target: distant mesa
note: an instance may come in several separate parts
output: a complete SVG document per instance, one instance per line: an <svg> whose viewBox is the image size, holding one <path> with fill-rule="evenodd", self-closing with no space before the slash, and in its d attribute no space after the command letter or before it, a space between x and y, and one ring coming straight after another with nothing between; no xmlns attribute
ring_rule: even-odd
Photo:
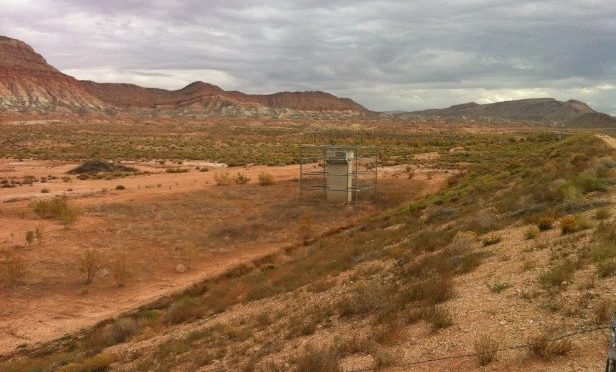
<svg viewBox="0 0 616 372"><path fill-rule="evenodd" d="M406 113L410 116L469 119L476 120L527 122L536 122L574 127L592 127L597 128L616 127L616 118L597 112L584 103L577 100L559 101L553 98L534 98L499 102L487 104L478 104L473 102L456 105L441 109L431 109Z"/></svg>
<svg viewBox="0 0 616 372"><path fill-rule="evenodd" d="M91 81L81 81L62 73L50 65L26 43L0 35L0 112L28 113L52 115L56 113L67 113L113 115L124 112L151 115L208 117L217 116L233 116L237 117L254 116L278 117L282 115L290 116L313 112L328 113L342 113L348 115L362 115L370 113L366 108L350 99L337 97L331 94L319 91L299 92L283 92L266 95L251 95L236 91L226 91L217 86L199 81L190 84L180 90L170 90L141 87L133 84L113 83L98 83Z"/></svg>

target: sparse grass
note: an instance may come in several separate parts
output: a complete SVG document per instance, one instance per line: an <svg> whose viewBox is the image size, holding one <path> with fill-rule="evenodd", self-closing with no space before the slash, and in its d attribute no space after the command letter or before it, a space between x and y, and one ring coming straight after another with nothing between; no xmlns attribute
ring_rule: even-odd
<svg viewBox="0 0 616 372"><path fill-rule="evenodd" d="M507 289L513 287L512 283L508 282L496 282L491 284L487 284L487 285L491 292L498 293L500 293Z"/></svg>
<svg viewBox="0 0 616 372"><path fill-rule="evenodd" d="M555 266L544 272L540 274L539 279L540 283L545 287L560 287L567 284L572 282L574 276L575 270L575 265L571 262L567 260L560 264Z"/></svg>
<svg viewBox="0 0 616 372"><path fill-rule="evenodd" d="M70 205L66 197L56 197L50 200L40 200L31 204L32 211L41 218L46 219L55 219L65 224L69 224L75 221L77 217L77 210Z"/></svg>
<svg viewBox="0 0 616 372"><path fill-rule="evenodd" d="M499 346L499 341L494 337L487 335L480 335L474 342L474 349L478 359L479 365L484 366L489 364L496 359Z"/></svg>
<svg viewBox="0 0 616 372"><path fill-rule="evenodd" d="M607 260L609 261L604 261L597 264L597 275L602 278L608 277L616 275L616 260Z"/></svg>

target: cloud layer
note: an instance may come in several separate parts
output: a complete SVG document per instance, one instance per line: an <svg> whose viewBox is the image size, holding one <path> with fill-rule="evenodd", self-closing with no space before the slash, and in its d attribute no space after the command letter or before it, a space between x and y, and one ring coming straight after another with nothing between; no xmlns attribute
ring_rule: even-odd
<svg viewBox="0 0 616 372"><path fill-rule="evenodd" d="M596 0L560 1L528 1L520 0L370 1L366 0L330 1L319 0L289 1L186 0L182 1L105 0L101 1L60 0L0 0L0 33L26 41L60 70L82 79L130 82L146 86L177 89L194 80L200 80L251 93L269 93L282 90L323 90L353 99L374 110L411 110L445 106L470 101L484 103L510 99L551 96L563 100L574 98L588 102L593 108L613 114L616 110L616 3Z"/></svg>

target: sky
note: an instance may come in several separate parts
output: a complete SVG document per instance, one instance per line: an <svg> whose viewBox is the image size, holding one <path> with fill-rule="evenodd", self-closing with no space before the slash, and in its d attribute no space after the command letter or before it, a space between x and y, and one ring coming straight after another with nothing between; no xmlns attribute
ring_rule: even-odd
<svg viewBox="0 0 616 372"><path fill-rule="evenodd" d="M149 87L177 89L198 80L216 84L226 90L240 90L247 93L270 93L281 91L323 90L339 96L351 98L370 109L380 111L438 108L465 102L486 103L523 98L552 97L560 100L579 99L599 111L616 114L616 0L541 1L509 0L388 0L375 1L359 0L247 1L225 0L0 0L0 34L25 41L57 68L77 78L106 82L127 82Z"/></svg>

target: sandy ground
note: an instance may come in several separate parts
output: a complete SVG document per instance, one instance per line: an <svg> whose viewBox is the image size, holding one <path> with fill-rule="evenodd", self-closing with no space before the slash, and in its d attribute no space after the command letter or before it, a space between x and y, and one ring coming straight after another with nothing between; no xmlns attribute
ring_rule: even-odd
<svg viewBox="0 0 616 372"><path fill-rule="evenodd" d="M78 274L77 262L85 247L106 247L105 241L117 233L115 225L107 220L105 215L86 213L68 228L52 220L42 220L33 215L28 206L34 200L66 194L72 204L83 210L109 205L152 205L173 198L179 200L200 191L210 194L214 199L226 197L214 180L214 173L228 171L232 176L240 171L251 177L248 187L256 187L257 174L264 172L272 174L278 183L298 178L298 166L269 167L261 166L221 169L202 172L193 169L199 164L184 163L180 166L138 163L132 165L152 174L131 176L109 180L79 180L73 176L68 183L60 179L78 164L63 162L29 160L21 162L5 159L0 161L0 179L20 179L29 174L38 178L50 175L59 177L45 183L0 189L0 259L15 255L28 259L29 278L26 285L15 288L0 288L0 353L7 353L21 345L46 342L91 326L97 323L179 291L205 279L213 277L242 262L247 262L277 251L298 242L289 238L267 243L263 242L231 245L208 252L191 262L191 269L181 273L174 270L176 263L170 261L183 252L163 255L154 264L148 263L149 276L121 288L108 284L85 285L75 278ZM421 193L431 192L440 188L445 184L448 174L437 170L418 174L413 177L428 185ZM43 244L28 245L24 238L26 232L36 228L44 232ZM380 178L407 181L398 168L382 169ZM337 228L349 223L345 218L335 221L323 221L324 226L317 226L318 233ZM287 183L286 189L281 185L281 200L295 197L295 184ZM193 168L189 173L165 173L164 167L180 167ZM137 256L148 251L131 248ZM114 190L117 185L125 186L125 190ZM240 208L251 209L244 201ZM356 218L361 219L366 214L357 214ZM107 278L100 281L106 283L111 280ZM109 273L98 273L108 277ZM216 215L212 218L225 218ZM133 243L137 248L139 241Z"/></svg>

